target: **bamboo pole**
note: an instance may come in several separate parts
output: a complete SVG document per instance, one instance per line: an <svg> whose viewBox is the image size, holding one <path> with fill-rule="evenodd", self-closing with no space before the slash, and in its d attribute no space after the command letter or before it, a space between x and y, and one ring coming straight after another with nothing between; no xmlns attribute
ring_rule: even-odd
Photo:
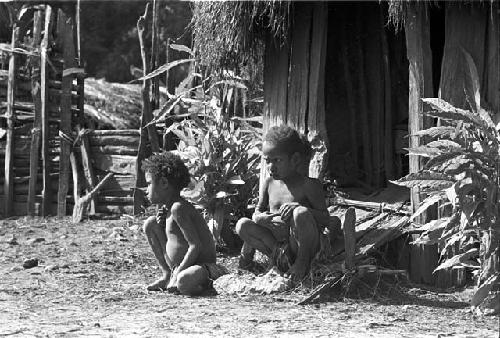
<svg viewBox="0 0 500 338"><path fill-rule="evenodd" d="M39 162L41 134L41 100L39 71L40 63L40 59L37 57L32 57L32 73L34 73L31 80L32 94L34 105L34 121L30 151L30 177L28 191L27 214L29 216L35 216L35 201L37 182L38 166ZM41 40L42 12L39 10L34 13L33 34L33 47L35 48L40 44Z"/></svg>
<svg viewBox="0 0 500 338"><path fill-rule="evenodd" d="M42 152L41 150L43 164L42 169L43 180L42 201L42 216L47 216L50 211L51 198L50 187L50 161L48 151L49 146L48 95L48 87L49 67L47 62L48 60L48 50L50 43L50 34L52 26L52 7L46 4L44 35L41 45L41 120Z"/></svg>
<svg viewBox="0 0 500 338"><path fill-rule="evenodd" d="M10 53L8 78L7 101L6 122L7 120L6 145L5 162L4 167L5 171L4 182L4 213L6 217L10 216L12 212L14 191L13 180L13 160L14 126L14 107L16 86L17 66L17 57L16 53ZM16 23L14 23L12 31L12 49L17 48L20 30Z"/></svg>

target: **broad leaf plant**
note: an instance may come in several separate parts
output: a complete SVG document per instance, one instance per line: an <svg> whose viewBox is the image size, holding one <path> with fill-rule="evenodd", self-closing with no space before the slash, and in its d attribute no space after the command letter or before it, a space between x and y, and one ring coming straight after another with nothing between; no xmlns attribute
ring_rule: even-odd
<svg viewBox="0 0 500 338"><path fill-rule="evenodd" d="M425 145L409 149L409 154L426 158L425 166L418 172L410 174L392 183L412 188L416 188L427 197L422 201L412 217L413 220L434 205L438 204L440 217L423 225L420 237L413 242L417 244L439 244L441 260L435 271L462 266L473 269L478 284L470 304L476 309L487 308L491 312L498 312L500 304L499 282L500 196L500 133L491 116L481 105L477 71L471 56L463 50L468 65L471 85L465 92L469 98L474 97L469 110L457 108L439 98L427 98L422 100L429 109L425 114L438 120L438 126L422 130L413 135L421 138Z"/></svg>

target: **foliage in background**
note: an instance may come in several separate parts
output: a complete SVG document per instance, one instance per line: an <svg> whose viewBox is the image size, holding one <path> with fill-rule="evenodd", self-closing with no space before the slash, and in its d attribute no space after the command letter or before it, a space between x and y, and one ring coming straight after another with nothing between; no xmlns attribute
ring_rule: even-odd
<svg viewBox="0 0 500 338"><path fill-rule="evenodd" d="M81 1L81 27L82 51L86 73L97 78L104 77L107 81L118 82L127 82L135 78L131 75L131 66L141 68L142 66L136 24L139 17L143 14L146 2L138 1ZM181 1L160 1L159 22L159 48L160 64L165 63L167 38L171 38L175 43L191 44L191 33L186 31L192 16L190 3ZM170 61L180 57L175 51L171 51ZM146 41L151 41L151 29L147 29Z"/></svg>
<svg viewBox="0 0 500 338"><path fill-rule="evenodd" d="M177 149L180 156L186 160L195 183L193 188L185 192L185 197L204 208L209 219L216 219L218 212L220 217L212 227L214 235L218 241L223 227L231 224L235 225L236 220L244 216L249 216L248 206L257 194L259 176L260 152L260 130L253 127L243 119L233 117L229 119L229 114L223 110L223 103L225 95L217 96L217 87L228 87L218 81L209 91L211 95L206 95L201 88L196 93L195 97L188 100L180 100L189 102L190 112L182 117L182 121L174 122L165 132L174 134L180 139Z"/></svg>
<svg viewBox="0 0 500 338"><path fill-rule="evenodd" d="M414 242L420 244L432 244L439 243L441 248L441 264L434 270L449 269L459 265L474 269L477 274L478 287L471 302L472 306L478 306L487 298L493 298L493 303L497 308L500 303L500 292L489 294L499 286L498 266L500 227L500 135L488 112L481 107L479 87L479 78L474 62L468 53L463 51L469 66L471 87L466 89L468 97L472 99L471 110L459 109L440 99L434 98L422 99L432 109L425 114L444 121L443 125L416 132L415 136L430 138L429 142L416 148L409 149L410 154L429 158L422 170L416 173L412 173L394 183L412 188L418 188L428 196L421 204L412 217L415 218L437 202L445 215L422 226L424 233Z"/></svg>

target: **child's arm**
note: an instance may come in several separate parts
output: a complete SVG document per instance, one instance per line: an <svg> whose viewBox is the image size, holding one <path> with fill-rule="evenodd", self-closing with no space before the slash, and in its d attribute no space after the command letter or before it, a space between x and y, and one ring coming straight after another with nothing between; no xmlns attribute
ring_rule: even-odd
<svg viewBox="0 0 500 338"><path fill-rule="evenodd" d="M324 225L329 224L330 220L330 216L326 205L324 191L322 185L320 181L316 179L310 179L306 187L306 195L311 206L309 209L318 224Z"/></svg>
<svg viewBox="0 0 500 338"><path fill-rule="evenodd" d="M173 203L171 210L172 217L179 227L184 237L188 244L188 248L186 253L183 259L179 265L176 269L176 274L191 266L195 264L198 258L201 248L202 243L199 237L194 224L188 208L180 203Z"/></svg>
<svg viewBox="0 0 500 338"><path fill-rule="evenodd" d="M269 200L268 189L270 178L267 178L261 188L259 192L259 199L254 213L251 219L256 223L263 226L269 225L272 219L275 215L269 212Z"/></svg>

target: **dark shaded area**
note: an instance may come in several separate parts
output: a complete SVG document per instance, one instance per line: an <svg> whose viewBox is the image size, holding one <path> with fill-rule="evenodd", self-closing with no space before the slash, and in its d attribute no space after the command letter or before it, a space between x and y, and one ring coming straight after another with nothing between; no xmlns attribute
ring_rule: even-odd
<svg viewBox="0 0 500 338"><path fill-rule="evenodd" d="M136 25L138 19L144 12L146 2L138 1L83 1L81 5L81 31L82 51L86 72L91 76L103 78L111 82L126 82L135 78L132 74L134 67L142 69L142 64ZM191 9L189 3L178 1L161 1L159 15L159 53L160 65L166 62L166 44L169 37L173 43L191 45L191 35L186 30L191 19ZM150 48L151 40L151 22L148 22L149 28L146 35L146 40ZM186 56L171 50L170 55L171 60Z"/></svg>
<svg viewBox="0 0 500 338"><path fill-rule="evenodd" d="M333 2L329 4L328 35L325 80L326 122L331 150L329 161L329 167L333 177L337 177L340 187L360 187L368 191L385 186L387 178L398 177L408 172L407 157L401 156L408 127L408 62L406 56L405 36L403 31L396 32L393 27L387 25L387 6L374 2L370 3L350 2ZM393 151L389 151L392 157L393 174L387 173L384 158L386 141L391 138ZM386 94L385 81L389 81L390 109L383 100ZM384 61L384 53L388 53L389 75L385 76ZM365 161L364 154L367 148L372 161ZM383 36L387 42L387 51L383 46ZM386 127L388 122L391 126L390 131ZM365 114L367 121L362 121Z"/></svg>

